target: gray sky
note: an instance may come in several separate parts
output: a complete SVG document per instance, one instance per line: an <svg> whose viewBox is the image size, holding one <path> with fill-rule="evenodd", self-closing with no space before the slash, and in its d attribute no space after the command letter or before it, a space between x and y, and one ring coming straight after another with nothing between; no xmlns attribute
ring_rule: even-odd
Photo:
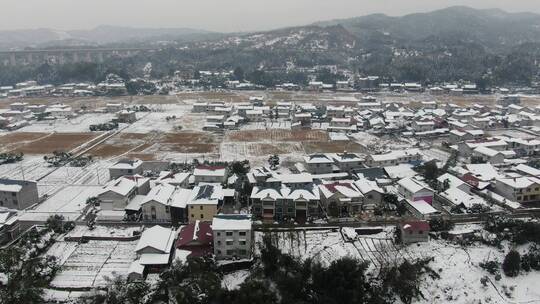
<svg viewBox="0 0 540 304"><path fill-rule="evenodd" d="M62 30L73 29L89 29L101 24L144 27L186 27L225 32L262 30L310 23L316 21L358 16L373 13L385 13L391 15L400 15L417 12L423 12L455 5L465 5L477 8L501 8L511 12L524 11L540 13L540 0L384 0L0 0L3 13L0 19L0 29L53 28Z"/></svg>

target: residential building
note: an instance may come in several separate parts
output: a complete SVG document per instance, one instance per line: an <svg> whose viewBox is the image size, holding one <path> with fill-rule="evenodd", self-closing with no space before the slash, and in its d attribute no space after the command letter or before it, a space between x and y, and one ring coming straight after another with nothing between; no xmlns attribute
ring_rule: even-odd
<svg viewBox="0 0 540 304"><path fill-rule="evenodd" d="M223 166L214 166L200 165L195 168L193 173L194 179L195 184L204 183L225 183L227 178L227 168Z"/></svg>
<svg viewBox="0 0 540 304"><path fill-rule="evenodd" d="M214 250L215 259L247 259L251 258L252 250L252 226L251 219L248 215L234 214L224 215L226 214L219 214L214 217L212 223Z"/></svg>
<svg viewBox="0 0 540 304"><path fill-rule="evenodd" d="M0 207L18 210L23 210L38 203L39 199L37 184L35 181L20 180L4 179L0 179Z"/></svg>
<svg viewBox="0 0 540 304"><path fill-rule="evenodd" d="M122 176L127 175L134 175L139 174L139 175L143 173L142 165L143 161L137 159L135 160L123 159L118 162L110 167L109 168L109 174L111 179L116 179Z"/></svg>

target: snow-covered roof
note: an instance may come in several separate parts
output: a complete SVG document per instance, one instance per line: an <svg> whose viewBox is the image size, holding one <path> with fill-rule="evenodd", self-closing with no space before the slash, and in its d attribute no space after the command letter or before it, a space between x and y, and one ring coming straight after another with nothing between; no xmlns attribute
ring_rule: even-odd
<svg viewBox="0 0 540 304"><path fill-rule="evenodd" d="M149 247L153 248L164 253L169 254L173 244L175 236L175 232L171 229L157 225L143 231L140 239L135 249L136 253L143 249Z"/></svg>
<svg viewBox="0 0 540 304"><path fill-rule="evenodd" d="M251 230L251 225L252 225L250 216L244 215L226 215L221 214L214 216L212 223L212 228L214 231L219 230Z"/></svg>
<svg viewBox="0 0 540 304"><path fill-rule="evenodd" d="M529 166L524 164L520 164L514 168L516 170L523 173L537 177L540 177L540 170Z"/></svg>
<svg viewBox="0 0 540 304"><path fill-rule="evenodd" d="M452 187L441 193L440 195L444 197L454 205L459 205L463 204L466 208L470 208L473 204L485 204L485 201L480 197L471 195L457 188Z"/></svg>
<svg viewBox="0 0 540 304"><path fill-rule="evenodd" d="M419 182L412 178L404 178L400 180L399 179L398 184L407 190L412 193L416 193L420 191L428 190L429 192L429 188L420 184Z"/></svg>
<svg viewBox="0 0 540 304"><path fill-rule="evenodd" d="M153 187L147 195L143 203L144 204L148 202L153 201L166 205L169 205L170 200L175 190L175 187L171 185L167 184L161 184L154 187Z"/></svg>
<svg viewBox="0 0 540 304"><path fill-rule="evenodd" d="M411 206L421 214L424 215L436 214L440 212L439 211L426 202L422 200L418 201L410 202L412 201L407 201L410 206Z"/></svg>
<svg viewBox="0 0 540 304"><path fill-rule="evenodd" d="M193 175L196 176L208 176L221 177L226 175L226 168L221 166L200 166L196 168L195 167Z"/></svg>
<svg viewBox="0 0 540 304"><path fill-rule="evenodd" d="M138 168L143 163L142 160L137 160L122 160L118 162L110 167L112 169L119 169L123 170L134 169Z"/></svg>
<svg viewBox="0 0 540 304"><path fill-rule="evenodd" d="M339 193L344 196L348 198L356 198L363 197L361 191L351 183L340 182L338 183L323 184L319 185L319 189L324 196L328 198L335 194L335 193Z"/></svg>
<svg viewBox="0 0 540 304"><path fill-rule="evenodd" d="M304 161L309 164L328 163L334 163L333 159L329 156L325 154L311 154L313 155L305 156L304 157Z"/></svg>
<svg viewBox="0 0 540 304"><path fill-rule="evenodd" d="M357 179L354 183L363 195L372 191L375 191L381 194L385 192L379 187L375 181L371 181L367 179L363 178Z"/></svg>

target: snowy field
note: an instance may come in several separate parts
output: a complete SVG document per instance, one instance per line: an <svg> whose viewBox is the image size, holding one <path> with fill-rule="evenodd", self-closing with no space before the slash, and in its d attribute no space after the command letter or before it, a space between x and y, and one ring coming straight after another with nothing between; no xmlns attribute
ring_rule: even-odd
<svg viewBox="0 0 540 304"><path fill-rule="evenodd" d="M130 264L136 259L135 248L138 241L121 242L117 241L90 241L87 243L81 243L60 241L52 245L47 254L57 257L61 268L51 283L51 286L55 288L86 288L97 287L106 285L106 277L111 278L115 275L127 275Z"/></svg>
<svg viewBox="0 0 540 304"><path fill-rule="evenodd" d="M137 113L138 120L122 131L125 133L139 133L162 132L166 133L174 131L176 126L182 126L182 130L201 130L205 122L205 114L191 113L192 106L172 104L165 104L163 105L152 105L151 107L155 112L143 112ZM176 119L166 120L167 117L172 117L176 115Z"/></svg>
<svg viewBox="0 0 540 304"><path fill-rule="evenodd" d="M116 115L111 113L87 113L74 118L68 119L59 119L52 121L31 121L31 125L22 128L15 131L16 132L89 132L90 125L95 124L99 124L109 122L114 118L116 118Z"/></svg>
<svg viewBox="0 0 540 304"><path fill-rule="evenodd" d="M497 260L502 263L505 253L510 249L500 250L485 245L477 244L467 247L462 247L450 242L442 240L433 240L429 242L409 245L404 247L393 242L391 232L387 230L375 235L357 236L352 243L347 236L355 237L353 232L336 229L315 230L311 231L300 229L294 231L272 232L271 236L274 244L284 252L292 255L301 259L312 258L326 265L337 259L344 257L349 257L369 262L370 266L368 271L376 273L381 265L390 265L401 262L405 259L412 261L422 258L434 257L434 260L428 265L442 277L434 280L426 276L421 284L421 289L426 298L412 302L425 304L432 303L457 303L461 304L480 303L540 303L540 290L538 284L540 277L540 272L521 273L517 278L508 278L503 273L501 281L497 281L483 269L479 267L480 263L489 260ZM237 286L244 277L241 273L233 273L224 279L224 286ZM493 284L489 283L485 288L480 281L483 276L488 276ZM260 247L263 233L257 231L255 238Z"/></svg>

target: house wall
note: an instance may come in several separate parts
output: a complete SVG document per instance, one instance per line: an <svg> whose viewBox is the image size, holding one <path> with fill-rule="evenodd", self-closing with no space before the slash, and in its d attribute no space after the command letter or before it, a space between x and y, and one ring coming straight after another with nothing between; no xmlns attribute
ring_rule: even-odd
<svg viewBox="0 0 540 304"><path fill-rule="evenodd" d="M224 176L195 176L194 180L196 184L203 182L210 183L224 183L226 180L226 175Z"/></svg>
<svg viewBox="0 0 540 304"><path fill-rule="evenodd" d="M252 235L252 230L213 230L214 250L214 254L217 259L229 259L236 258L245 259L251 257Z"/></svg>
<svg viewBox="0 0 540 304"><path fill-rule="evenodd" d="M197 221L197 220L202 221L212 221L217 212L218 207L216 202L216 205L208 204L189 204L187 208L188 210L188 222L193 223Z"/></svg>
<svg viewBox="0 0 540 304"><path fill-rule="evenodd" d="M169 206L165 206L164 204L154 201L150 201L145 203L141 207L143 216L143 220L147 222L166 223L171 223L171 216Z"/></svg>
<svg viewBox="0 0 540 304"><path fill-rule="evenodd" d="M120 210L125 208L132 197L135 196L135 191L131 191L127 196L123 196L119 194L112 191L108 191L97 196L100 201L100 205L101 209L106 210Z"/></svg>
<svg viewBox="0 0 540 304"><path fill-rule="evenodd" d="M307 165L307 167L308 171L313 174L324 174L331 173L333 172L332 168L333 164L332 163L314 164L310 163L305 165Z"/></svg>
<svg viewBox="0 0 540 304"><path fill-rule="evenodd" d="M34 182L26 182L26 183L19 192L0 191L0 207L4 207L12 209L21 210L25 209L39 202L39 197L37 188L37 184Z"/></svg>

